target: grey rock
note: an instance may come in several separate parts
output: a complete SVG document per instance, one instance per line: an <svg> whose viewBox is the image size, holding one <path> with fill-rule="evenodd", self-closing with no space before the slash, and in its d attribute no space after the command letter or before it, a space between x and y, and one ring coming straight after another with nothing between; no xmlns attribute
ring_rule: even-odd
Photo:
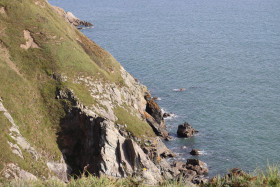
<svg viewBox="0 0 280 187"><path fill-rule="evenodd" d="M8 141L7 143L9 144L11 149L12 149L12 153L16 154L17 155L23 159L24 159L23 154L22 156L22 151L21 150L17 144L14 144Z"/></svg>
<svg viewBox="0 0 280 187"><path fill-rule="evenodd" d="M70 166L69 166L65 163L63 159L59 162L49 161L48 160L47 165L49 169L49 170L55 173L58 179L62 180L64 182L68 182L68 177L70 176L71 170Z"/></svg>
<svg viewBox="0 0 280 187"><path fill-rule="evenodd" d="M19 179L27 181L33 180L37 180L37 177L31 173L26 171L22 169L16 164L12 163L8 163L6 166L6 168L3 172L4 175L6 179Z"/></svg>
<svg viewBox="0 0 280 187"><path fill-rule="evenodd" d="M73 25L77 27L82 25L83 26L90 27L88 26L92 26L94 25L89 22L80 20L80 19L73 15L73 13L69 12L65 12L62 8L54 6L52 6L52 7L56 13L57 13L61 16L68 22Z"/></svg>

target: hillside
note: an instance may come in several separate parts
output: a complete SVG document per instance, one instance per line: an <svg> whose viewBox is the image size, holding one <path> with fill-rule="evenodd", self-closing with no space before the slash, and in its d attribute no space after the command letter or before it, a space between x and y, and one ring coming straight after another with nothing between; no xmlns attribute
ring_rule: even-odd
<svg viewBox="0 0 280 187"><path fill-rule="evenodd" d="M153 183L162 180L161 169L146 154L140 146L155 147L160 144L167 149L155 133L144 117L148 115L151 119L154 114L145 112L147 103L144 96L150 96L146 91L146 87L140 84L106 51L82 34L77 28L70 24L60 15L44 0L0 0L0 125L1 129L0 136L0 179L4 180L16 178L35 179L47 179L54 176L67 182L69 174L79 174L86 170L96 175L104 174L119 177L123 177L142 172L142 168L147 168L147 172L154 173L145 177ZM161 152L155 152L154 157L160 157Z"/></svg>

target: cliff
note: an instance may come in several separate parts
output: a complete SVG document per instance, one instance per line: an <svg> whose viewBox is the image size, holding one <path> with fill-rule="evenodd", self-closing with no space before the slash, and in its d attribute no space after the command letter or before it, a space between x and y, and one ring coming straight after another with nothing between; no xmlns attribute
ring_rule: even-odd
<svg viewBox="0 0 280 187"><path fill-rule="evenodd" d="M166 178L174 177L174 171L164 158L168 156L174 156L165 146L158 135L164 138L168 137L160 109L147 92L147 88L139 83L106 51L85 36L58 11L44 0L0 0L0 122L0 151L0 178L4 180L10 180L15 178L30 179L30 180L56 178L67 182L70 175L78 175L85 171L89 172L97 176L105 175L117 177L136 176L144 180L149 184L155 184Z"/></svg>

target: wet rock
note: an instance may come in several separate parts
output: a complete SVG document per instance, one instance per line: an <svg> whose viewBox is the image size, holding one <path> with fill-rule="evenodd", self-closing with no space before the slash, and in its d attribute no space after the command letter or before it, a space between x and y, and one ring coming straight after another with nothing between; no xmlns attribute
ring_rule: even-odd
<svg viewBox="0 0 280 187"><path fill-rule="evenodd" d="M192 149L190 153L192 155L199 155L199 150L197 149Z"/></svg>
<svg viewBox="0 0 280 187"><path fill-rule="evenodd" d="M192 136L196 133L197 133L199 132L192 127L191 126L189 123L185 122L183 125L179 125L178 127L177 134L179 137L188 137Z"/></svg>
<svg viewBox="0 0 280 187"><path fill-rule="evenodd" d="M171 116L171 114L169 113L164 113L163 116L163 118L166 118Z"/></svg>

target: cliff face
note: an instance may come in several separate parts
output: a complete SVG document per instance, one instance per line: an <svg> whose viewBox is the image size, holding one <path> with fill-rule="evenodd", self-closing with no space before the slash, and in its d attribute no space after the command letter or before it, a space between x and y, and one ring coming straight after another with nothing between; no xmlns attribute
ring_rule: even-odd
<svg viewBox="0 0 280 187"><path fill-rule="evenodd" d="M146 179L148 183L152 184L163 180L163 176L172 177L173 172L169 165L163 158L167 155L173 156L156 135L167 137L168 133L164 131L165 125L159 108L153 109L155 102L147 98L146 87L138 83L111 55L81 33L51 6L44 0L0 0L0 123L1 133L0 150L6 150L0 152L0 177L5 179L22 178L34 179L39 178L46 179L54 176L67 182L69 174L79 174L86 170L98 176L104 174L117 177L136 176Z"/></svg>

